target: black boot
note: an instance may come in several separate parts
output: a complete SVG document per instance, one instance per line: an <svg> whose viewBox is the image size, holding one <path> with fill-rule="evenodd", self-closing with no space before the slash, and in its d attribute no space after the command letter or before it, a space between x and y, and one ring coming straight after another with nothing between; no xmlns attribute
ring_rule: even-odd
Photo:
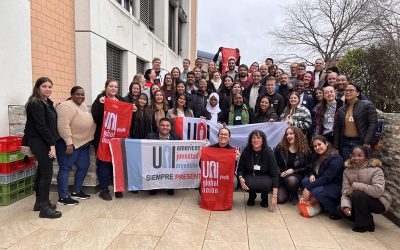
<svg viewBox="0 0 400 250"><path fill-rule="evenodd" d="M258 195L254 192L249 192L249 197L247 202L247 206L254 206L255 204L255 200L257 196Z"/></svg>
<svg viewBox="0 0 400 250"><path fill-rule="evenodd" d="M33 211L40 211L41 208L39 198L40 197L36 196L36 201L34 205ZM57 208L57 205L52 203L49 202L51 201L48 201L49 207L54 210Z"/></svg>
<svg viewBox="0 0 400 250"><path fill-rule="evenodd" d="M292 193L291 196L291 201L292 205L297 205L299 201L298 195L297 192L296 193Z"/></svg>
<svg viewBox="0 0 400 250"><path fill-rule="evenodd" d="M40 211L39 216L41 218L60 218L62 215L63 214L59 211L54 210L49 207L49 202L42 202Z"/></svg>
<svg viewBox="0 0 400 250"><path fill-rule="evenodd" d="M260 206L266 208L268 207L268 194L267 192L263 192L261 195L261 201Z"/></svg>

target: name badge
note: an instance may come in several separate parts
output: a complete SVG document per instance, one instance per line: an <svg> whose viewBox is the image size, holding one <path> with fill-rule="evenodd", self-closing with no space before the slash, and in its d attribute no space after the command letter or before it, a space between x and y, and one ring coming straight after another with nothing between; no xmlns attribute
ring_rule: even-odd
<svg viewBox="0 0 400 250"><path fill-rule="evenodd" d="M261 168L260 165L256 165L258 164L254 165L254 170L260 171Z"/></svg>
<svg viewBox="0 0 400 250"><path fill-rule="evenodd" d="M241 116L236 116L235 119L236 121L240 121L241 120Z"/></svg>
<svg viewBox="0 0 400 250"><path fill-rule="evenodd" d="M303 101L304 106L306 104L308 103L305 101Z"/></svg>
<svg viewBox="0 0 400 250"><path fill-rule="evenodd" d="M350 116L348 120L350 122L354 122L354 120L353 116Z"/></svg>
<svg viewBox="0 0 400 250"><path fill-rule="evenodd" d="M170 97L167 98L169 102L171 99L171 97Z"/></svg>
<svg viewBox="0 0 400 250"><path fill-rule="evenodd" d="M332 123L334 122L334 118L330 117L329 119L328 117L328 122L331 123Z"/></svg>

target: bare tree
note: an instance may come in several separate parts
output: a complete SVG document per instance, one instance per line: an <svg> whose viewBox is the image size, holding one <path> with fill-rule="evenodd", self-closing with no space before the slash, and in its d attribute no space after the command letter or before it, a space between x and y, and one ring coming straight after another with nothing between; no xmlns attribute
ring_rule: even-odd
<svg viewBox="0 0 400 250"><path fill-rule="evenodd" d="M358 47L368 45L371 40L369 34L368 29L374 21L370 14L370 10L373 0L299 0L294 4L283 7L286 18L281 27L277 27L274 31L270 32L275 38L279 45L291 50L308 55L302 57L321 57L327 62L331 61L338 58L350 48Z"/></svg>

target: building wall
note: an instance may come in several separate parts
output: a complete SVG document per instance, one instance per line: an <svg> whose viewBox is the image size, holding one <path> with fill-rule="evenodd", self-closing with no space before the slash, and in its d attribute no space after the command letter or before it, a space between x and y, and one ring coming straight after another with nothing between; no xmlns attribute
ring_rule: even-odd
<svg viewBox="0 0 400 250"><path fill-rule="evenodd" d="M8 105L12 104L19 105L24 105L32 91L32 77L31 54L31 30L30 7L30 1L0 0L0 70L2 91L0 91L0 136L5 136L9 135Z"/></svg>
<svg viewBox="0 0 400 250"><path fill-rule="evenodd" d="M384 130L381 142L381 158L383 162L383 169L385 174L386 182L386 188L390 193L393 199L391 206L387 214L390 219L391 219L399 225L400 225L400 113L384 113Z"/></svg>
<svg viewBox="0 0 400 250"><path fill-rule="evenodd" d="M147 68L151 67L151 62L154 57L160 57L162 69L170 70L175 66L181 67L183 58L189 57L192 53L192 35L185 37L184 45L186 54L179 55L168 47L168 6L169 0L156 0L155 9L158 20L155 20L155 31L151 32L143 22L133 15L128 12L119 4L113 0L89 0L85 1L75 1L75 25L76 47L76 78L77 82L86 89L86 99L88 104L94 101L96 97L104 88L104 84L106 80L106 70L107 66L106 53L106 45L109 43L123 51L122 86L122 94L128 93L128 88L133 76L136 72L136 59L139 58L147 62ZM185 10L191 22L191 1L184 1L187 8Z"/></svg>
<svg viewBox="0 0 400 250"><path fill-rule="evenodd" d="M75 85L75 42L74 19L74 0L48 0L44 1L38 0L31 0L31 27L32 34L31 38L32 56L32 83L35 83L36 79L42 76L47 76L52 80L54 85L51 99L56 102L64 100L69 96L71 87Z"/></svg>
<svg viewBox="0 0 400 250"><path fill-rule="evenodd" d="M197 11L197 0L190 0L191 2L191 20L190 26L191 24L190 33L191 41L190 56L191 64L194 68L194 62L197 57L197 16L198 18Z"/></svg>

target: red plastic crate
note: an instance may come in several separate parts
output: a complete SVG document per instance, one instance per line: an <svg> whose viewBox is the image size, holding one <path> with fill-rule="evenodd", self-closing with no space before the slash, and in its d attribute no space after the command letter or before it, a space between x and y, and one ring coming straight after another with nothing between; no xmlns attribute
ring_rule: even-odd
<svg viewBox="0 0 400 250"><path fill-rule="evenodd" d="M20 171L33 166L35 158L34 157L30 157L29 159L29 163L25 163L24 160L14 161L16 162L4 163L0 163L0 174L8 174Z"/></svg>
<svg viewBox="0 0 400 250"><path fill-rule="evenodd" d="M22 142L22 137L20 136L9 136L5 137L0 137L0 152L11 152L15 151L20 150L20 149Z"/></svg>

